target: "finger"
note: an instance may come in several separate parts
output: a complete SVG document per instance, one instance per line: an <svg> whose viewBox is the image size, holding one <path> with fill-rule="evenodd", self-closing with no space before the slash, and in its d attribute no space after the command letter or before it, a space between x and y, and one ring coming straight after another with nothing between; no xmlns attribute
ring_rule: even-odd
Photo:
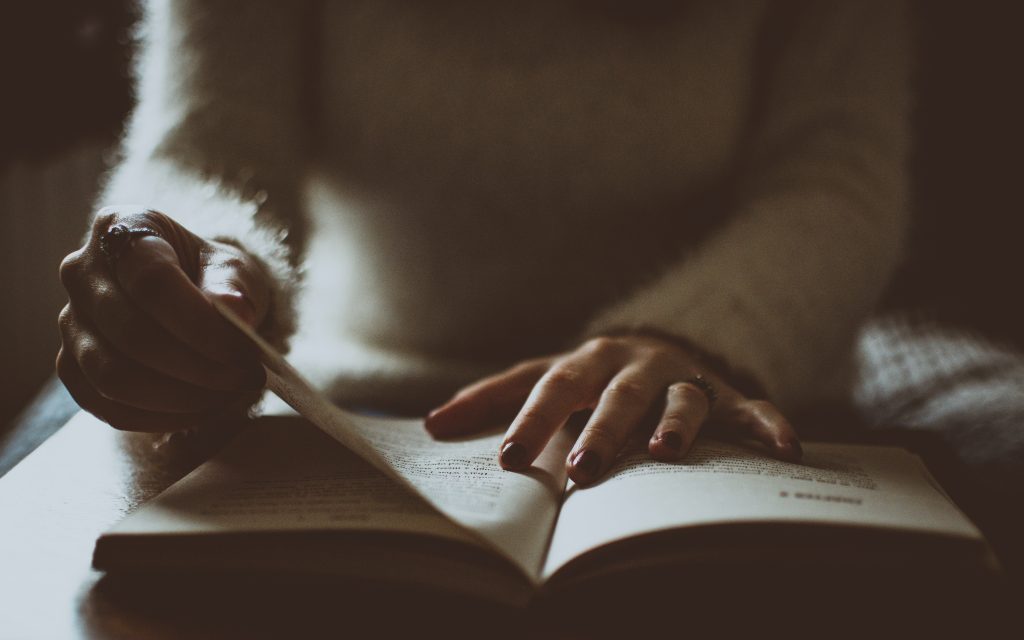
<svg viewBox="0 0 1024 640"><path fill-rule="evenodd" d="M261 389L265 383L265 374L261 367L245 367L217 362L203 356L173 336L151 316L141 311L114 282L95 282L86 295L81 294L79 283L72 283L68 291L75 309L81 311L79 320L91 323L107 342L121 354L153 370L195 386L224 391L252 391Z"/></svg>
<svg viewBox="0 0 1024 640"><path fill-rule="evenodd" d="M173 336L205 357L224 364L258 366L257 350L244 335L223 318L182 269L174 250L164 239L153 236L136 239L129 248L120 255L115 270L118 281L128 297L143 311L151 316Z"/></svg>
<svg viewBox="0 0 1024 640"><path fill-rule="evenodd" d="M226 306L238 317L250 327L256 329L269 310L269 294L267 286L258 286L267 279L259 267L239 248L223 243L211 243L214 250L206 252L202 259L203 264L196 284L208 298L217 300Z"/></svg>
<svg viewBox="0 0 1024 640"><path fill-rule="evenodd" d="M629 438L650 410L663 388L653 374L638 367L629 367L615 376L601 395L600 401L578 440L568 459L568 474L574 482L581 485L591 484L600 478L611 465Z"/></svg>
<svg viewBox="0 0 1024 640"><path fill-rule="evenodd" d="M428 414L425 425L427 430L436 438L452 437L469 433L512 419L522 406L533 387L550 365L550 360L545 359L522 363L508 370L481 380L461 390L449 401Z"/></svg>
<svg viewBox="0 0 1024 640"><path fill-rule="evenodd" d="M130 228L149 228L157 230L160 236L174 248L178 263L193 282L197 278L200 266L200 249L205 245L204 241L168 216L158 211L132 205L106 206L98 212L93 223L90 240L86 251L109 263L100 247L100 241L114 224L122 224Z"/></svg>
<svg viewBox="0 0 1024 640"><path fill-rule="evenodd" d="M795 430L789 422L774 405L769 402L760 400L741 400L729 411L726 426L741 435L751 437L765 445L773 456L783 460L799 462L802 457L802 448Z"/></svg>
<svg viewBox="0 0 1024 640"><path fill-rule="evenodd" d="M523 469L529 466L542 450L549 439L575 411L591 408L595 405L603 388L614 374L618 364L614 354L602 347L575 354L555 364L536 384L510 427L502 446L499 461L504 469Z"/></svg>
<svg viewBox="0 0 1024 640"><path fill-rule="evenodd" d="M710 401L706 394L692 382L684 382L671 385L667 390L665 410L648 444L648 451L654 459L665 461L673 461L681 459L688 452L710 411Z"/></svg>
<svg viewBox="0 0 1024 640"><path fill-rule="evenodd" d="M150 210L115 208L104 208L95 218L90 242L83 248L67 256L61 265L60 277L76 309L94 319L103 334L115 340L123 351L165 373L191 383L212 388L235 390L263 386L263 367L255 366L255 348L216 313L197 304L203 301L189 280L202 274L201 262L209 263L218 274L214 282L223 283L230 268L246 262L240 249L221 243L205 243L165 215ZM122 269L125 262L141 262L137 245L156 242L165 250L165 258L186 280L184 288L194 305L178 306L172 315L151 316L132 302L126 305L121 286L112 269ZM159 320L173 319L176 315L189 313L199 307L200 316L192 315L192 325L206 327L208 331L189 331L191 335L208 333L199 344L207 344L206 353L235 351L232 355L216 358L204 357L194 340L182 350L182 342L161 326L160 331L171 339L156 339L153 330ZM160 242L155 238L136 239L119 252L116 268L100 248L100 239L114 223L155 228L170 242ZM139 333L142 339L123 344L119 337L126 326L147 328ZM264 314L267 305L265 288L249 286L246 290L263 292L260 302ZM201 261L199 247L214 247ZM173 297L165 300L164 308L176 306ZM161 296L161 286L151 287L153 296ZM215 313L217 324L208 324ZM126 309L131 309L132 314L125 318ZM152 317L150 321L143 321L142 316ZM249 267L250 274L259 267Z"/></svg>
<svg viewBox="0 0 1024 640"><path fill-rule="evenodd" d="M124 292L112 275L109 261L90 245L69 255L61 263L60 276L72 304L82 318L88 318L102 335L120 352L150 368L188 383L207 388L229 391L248 391L261 388L265 382L263 367L248 367L221 363L205 357L173 336L150 315L142 311ZM109 226L113 221L111 215L100 215L97 224L102 220Z"/></svg>
<svg viewBox="0 0 1024 640"><path fill-rule="evenodd" d="M78 367L74 359L62 347L57 356L57 369L58 375L73 398L81 407L117 429L132 431L159 432L175 431L196 427L203 427L229 420L238 420L240 416L234 418L218 414L168 414L151 412L121 405L101 396L92 386Z"/></svg>
<svg viewBox="0 0 1024 640"><path fill-rule="evenodd" d="M88 322L77 319L73 308L69 306L62 311L60 325L63 347L66 354L75 360L78 369L97 393L107 399L122 405L158 413L198 413L231 406L252 404L257 398L257 390L241 393L216 391L194 386L145 367L117 352L102 338Z"/></svg>

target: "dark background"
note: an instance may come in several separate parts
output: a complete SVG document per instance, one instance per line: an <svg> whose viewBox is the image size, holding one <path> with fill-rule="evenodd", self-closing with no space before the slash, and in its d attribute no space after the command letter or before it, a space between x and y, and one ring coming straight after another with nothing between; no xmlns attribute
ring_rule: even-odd
<svg viewBox="0 0 1024 640"><path fill-rule="evenodd" d="M0 106L0 289L3 376L0 381L0 435L18 410L50 374L58 342L54 320L63 300L55 272L61 256L77 246L90 210L89 186L62 202L58 195L70 188L65 174L51 168L69 164L91 184L111 162L123 121L132 104L129 68L133 27L138 15L135 3L119 0L5 2L0 11L0 64L4 88ZM1019 282L1024 264L1020 248L1024 226L1021 190L1022 160L1021 96L1023 3L1005 1L921 2L915 3L920 67L915 80L918 92L913 173L914 228L908 261L894 282L885 304L919 309L951 323L971 327L1017 345L1024 343L1024 313ZM9 196L30 181L39 197Z"/></svg>

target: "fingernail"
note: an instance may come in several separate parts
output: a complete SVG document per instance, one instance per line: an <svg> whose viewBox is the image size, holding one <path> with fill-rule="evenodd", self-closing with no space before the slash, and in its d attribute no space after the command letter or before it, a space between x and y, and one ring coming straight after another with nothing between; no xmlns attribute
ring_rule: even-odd
<svg viewBox="0 0 1024 640"><path fill-rule="evenodd" d="M435 421L439 415L443 413L444 406L438 407L430 411L425 418L425 422L428 429L436 426Z"/></svg>
<svg viewBox="0 0 1024 640"><path fill-rule="evenodd" d="M802 459L803 455L802 447L799 441L794 439L795 440L791 440L787 443L787 447L794 453L797 460Z"/></svg>
<svg viewBox="0 0 1024 640"><path fill-rule="evenodd" d="M595 479L600 469L600 457L594 451L585 449L575 455L571 463L571 467L576 471L582 482L589 482Z"/></svg>
<svg viewBox="0 0 1024 640"><path fill-rule="evenodd" d="M507 469L519 469L526 465L527 461L528 453L524 445L516 442L508 442L503 447L500 454L500 461L503 467Z"/></svg>
<svg viewBox="0 0 1024 640"><path fill-rule="evenodd" d="M247 296L243 293L234 289L212 286L207 291L208 295L215 297L221 307L226 307L241 323L250 328L255 329L259 323L256 308Z"/></svg>
<svg viewBox="0 0 1024 640"><path fill-rule="evenodd" d="M683 444L681 435L675 431L664 431L656 436L655 441L666 448L672 451L677 452L681 450Z"/></svg>
<svg viewBox="0 0 1024 640"><path fill-rule="evenodd" d="M429 433L436 435L440 425L442 432L443 430L443 421L441 425L438 424L438 417L443 415L445 406L441 406L436 408L429 412L425 419L425 427Z"/></svg>

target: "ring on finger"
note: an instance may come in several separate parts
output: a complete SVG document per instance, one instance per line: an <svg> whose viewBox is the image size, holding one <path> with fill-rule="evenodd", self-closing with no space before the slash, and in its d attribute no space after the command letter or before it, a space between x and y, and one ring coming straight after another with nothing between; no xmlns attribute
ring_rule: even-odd
<svg viewBox="0 0 1024 640"><path fill-rule="evenodd" d="M691 384L703 393L708 402L708 412L713 408L718 398L718 394L716 389L709 380L701 374L697 374L683 382Z"/></svg>
<svg viewBox="0 0 1024 640"><path fill-rule="evenodd" d="M163 237L155 228L144 226L129 228L126 224L117 223L108 228L99 238L99 249L113 263L133 240L141 237L150 236Z"/></svg>

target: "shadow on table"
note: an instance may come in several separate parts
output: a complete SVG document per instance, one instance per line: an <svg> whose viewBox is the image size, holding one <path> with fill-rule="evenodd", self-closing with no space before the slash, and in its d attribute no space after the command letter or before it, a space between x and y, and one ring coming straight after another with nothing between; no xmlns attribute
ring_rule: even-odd
<svg viewBox="0 0 1024 640"><path fill-rule="evenodd" d="M348 581L289 577L204 575L108 575L99 580L83 601L83 618L91 635L101 636L160 638L369 637L483 638L613 638L700 633L783 632L792 635L830 636L836 631L960 632L987 636L1008 628L1010 597L995 580L933 572L916 575L814 575L814 571L793 572L752 570L728 572L700 568L670 576L644 572L606 584L594 583L569 595L538 599L527 608L513 608L441 593Z"/></svg>

